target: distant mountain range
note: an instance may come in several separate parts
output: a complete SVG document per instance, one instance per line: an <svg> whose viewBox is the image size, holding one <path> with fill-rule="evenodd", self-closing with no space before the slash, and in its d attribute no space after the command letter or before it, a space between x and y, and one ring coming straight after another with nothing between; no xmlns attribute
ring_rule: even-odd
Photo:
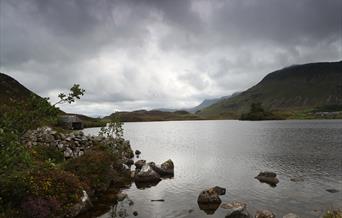
<svg viewBox="0 0 342 218"><path fill-rule="evenodd" d="M179 111L179 110L186 111L192 113L196 113L196 112L201 110L214 104L222 100L229 99L229 98L239 94L239 92L237 92L231 95L225 96L218 98L207 99L203 100L200 104L194 107L190 108L172 109L165 108L153 109L156 110L168 112L172 112Z"/></svg>
<svg viewBox="0 0 342 218"><path fill-rule="evenodd" d="M327 107L331 109L334 106L339 109L342 104L342 61L337 62L332 62L314 63L291 66L271 73L264 77L261 82L247 90L239 94L228 99L221 100L212 105L201 110L198 115L207 118L237 118L243 112L249 110L250 105L257 102L262 103L263 107L269 110L276 110L285 112L302 111L309 111L314 109Z"/></svg>
<svg viewBox="0 0 342 218"><path fill-rule="evenodd" d="M264 108L268 110L283 112L312 111L334 111L342 109L342 61L337 62L327 62L296 65L272 72L266 76L257 84L244 92L236 93L232 95L213 99L207 99L197 106L192 108L182 109L160 109L149 111L144 110L129 112L117 112L116 115L120 115L124 121L152 121L175 120L219 119L234 119L239 117L241 113L248 111L251 103L261 103ZM25 101L32 95L38 96L11 77L0 72L0 110L2 105L12 104L18 101ZM79 115L84 120L91 122L97 122L100 120ZM105 120L114 115L113 114L105 118Z"/></svg>

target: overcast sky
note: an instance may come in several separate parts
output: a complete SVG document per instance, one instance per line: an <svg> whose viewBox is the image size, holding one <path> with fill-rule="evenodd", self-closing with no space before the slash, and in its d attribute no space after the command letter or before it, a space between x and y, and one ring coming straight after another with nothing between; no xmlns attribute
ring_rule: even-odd
<svg viewBox="0 0 342 218"><path fill-rule="evenodd" d="M228 95L246 89L260 81L267 73L289 65L325 61L336 61L342 59L342 0L191 0L124 0L120 1L112 0L0 0L0 71L12 76L28 88L42 96L49 97L55 102L58 92L65 92L75 83L79 83L86 91L86 95L77 104L61 106L66 111L94 115L106 115L118 110L193 107L204 99Z"/></svg>

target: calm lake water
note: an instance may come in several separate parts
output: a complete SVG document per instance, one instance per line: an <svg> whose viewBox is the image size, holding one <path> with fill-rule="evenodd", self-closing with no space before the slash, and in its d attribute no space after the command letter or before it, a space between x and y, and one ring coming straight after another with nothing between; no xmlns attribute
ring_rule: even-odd
<svg viewBox="0 0 342 218"><path fill-rule="evenodd" d="M175 165L175 178L163 180L156 186L142 190L138 189L134 183L126 192L130 199L134 201L133 207L121 202L118 206L126 210L129 217L133 217L132 212L137 211L140 217L148 218L161 217L224 217L226 213L225 209L220 208L212 215L208 215L198 207L197 198L201 190L217 185L227 188L227 195L221 196L222 202L241 201L247 203L249 212L253 215L257 209L271 209L279 218L287 213L292 212L305 217L319 217L324 209L342 207L342 120L288 121L265 121L259 122L237 121L226 121L185 121L130 123L124 124L124 135L131 143L133 149L139 149L142 153L139 158L160 163L168 159L172 159ZM265 170L277 172L280 183L274 188L253 178L260 172ZM97 134L98 128L84 130L89 134ZM336 193L329 193L325 189L336 189L341 191ZM289 179L302 177L303 181L293 182ZM99 217L111 217L111 210ZM154 199L164 199L164 202L150 202Z"/></svg>

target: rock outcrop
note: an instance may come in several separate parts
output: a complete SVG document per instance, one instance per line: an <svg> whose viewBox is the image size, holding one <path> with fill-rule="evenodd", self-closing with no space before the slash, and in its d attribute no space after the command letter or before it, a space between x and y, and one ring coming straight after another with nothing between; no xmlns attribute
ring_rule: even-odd
<svg viewBox="0 0 342 218"><path fill-rule="evenodd" d="M158 182L161 180L160 175L151 168L149 164L145 164L139 171L135 173L135 175L134 179L136 183L153 183Z"/></svg>
<svg viewBox="0 0 342 218"><path fill-rule="evenodd" d="M157 172L160 176L173 176L174 174L174 165L172 161L170 159L166 161L159 166L157 165L153 162L149 163L149 164L153 170Z"/></svg>

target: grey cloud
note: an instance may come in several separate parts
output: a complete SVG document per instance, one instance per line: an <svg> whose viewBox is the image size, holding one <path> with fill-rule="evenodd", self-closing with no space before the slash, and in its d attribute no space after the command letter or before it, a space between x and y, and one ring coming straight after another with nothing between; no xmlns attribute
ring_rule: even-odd
<svg viewBox="0 0 342 218"><path fill-rule="evenodd" d="M65 110L95 115L108 113L112 110L129 110L142 108L179 107L193 106L204 98L217 97L246 89L257 82L269 72L289 65L320 61L333 61L342 59L342 2L338 0L315 1L311 0L221 0L217 1L197 0L61 0L0 0L0 71L12 75L25 85L42 96L54 97L59 91L66 91L74 83L80 83L87 91L87 95L78 103L72 107L65 105L61 107Z"/></svg>

